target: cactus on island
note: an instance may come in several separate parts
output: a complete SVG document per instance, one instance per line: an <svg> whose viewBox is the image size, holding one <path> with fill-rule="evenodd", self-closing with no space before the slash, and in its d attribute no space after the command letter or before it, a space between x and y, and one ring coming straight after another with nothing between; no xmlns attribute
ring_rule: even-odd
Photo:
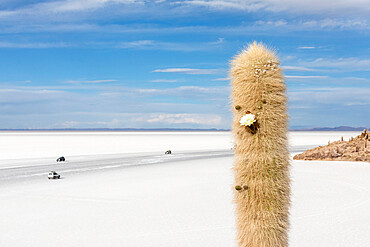
<svg viewBox="0 0 370 247"><path fill-rule="evenodd" d="M282 72L275 52L267 48L261 43L254 42L234 58L231 64L231 78L232 90L231 94L232 104L232 110L234 114L232 128L235 141L235 151L234 167L235 177L235 191L237 235L238 245L242 247L288 247L288 239L287 234L289 226L290 187L289 166L289 155L287 147L287 109L286 88Z"/></svg>

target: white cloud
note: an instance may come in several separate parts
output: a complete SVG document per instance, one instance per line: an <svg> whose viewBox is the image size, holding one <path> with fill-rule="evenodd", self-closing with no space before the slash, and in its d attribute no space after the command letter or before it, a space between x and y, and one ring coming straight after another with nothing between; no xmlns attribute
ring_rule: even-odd
<svg viewBox="0 0 370 247"><path fill-rule="evenodd" d="M70 80L66 81L66 83L77 84L95 84L102 83L111 82L115 82L118 80L107 79L109 80Z"/></svg>
<svg viewBox="0 0 370 247"><path fill-rule="evenodd" d="M159 50L182 51L187 51L210 50L216 47L220 47L225 42L223 38L218 38L218 40L213 42L185 42L187 43L181 42L168 42L149 40L141 40L126 42L121 42L117 44L114 44L114 47L120 49L140 49Z"/></svg>
<svg viewBox="0 0 370 247"><path fill-rule="evenodd" d="M11 84L15 84L19 85L24 84L29 84L33 82L30 80L21 80L19 81L7 81L1 82L0 80L0 84L2 83Z"/></svg>
<svg viewBox="0 0 370 247"><path fill-rule="evenodd" d="M103 92L105 93L101 93L100 95L106 97L114 97L118 96L119 97L123 95L121 92Z"/></svg>
<svg viewBox="0 0 370 247"><path fill-rule="evenodd" d="M22 15L38 15L36 14L44 15L48 15L53 14L53 15L71 12L77 12L90 11L98 9L102 9L108 5L115 5L122 4L126 5L131 4L137 4L141 5L145 2L142 0L61 0L57 1L53 1L43 2L27 5L23 8L19 8L14 10L4 10L0 11L0 17L8 17Z"/></svg>
<svg viewBox="0 0 370 247"><path fill-rule="evenodd" d="M121 0L56 0L52 1L44 1L37 3L30 3L11 10L0 10L1 33L12 32L60 32L71 31L130 32L214 32L220 35L238 30L248 34L265 31L261 29L282 27L286 30L331 29L370 29L369 16L370 8L367 0L339 0L334 3L330 0L314 0L308 1L286 0L200 0L175 1ZM96 24L96 20L112 20L112 18L123 20L127 17L139 20L148 16L153 20L160 20L177 17L181 18L191 16L196 12L214 10L223 12L230 11L256 12L260 13L271 12L281 12L281 16L269 18L267 17L250 25L216 27L218 26L200 27L164 27L145 25L126 25ZM150 40L124 42L120 44L122 48L129 47L150 47L155 46L165 48L166 42L150 44ZM225 41L221 37L218 41L209 43L218 46ZM171 49L175 50L182 44L173 44ZM297 17L297 14L301 14L297 20L288 17ZM199 7L204 7L200 11Z"/></svg>
<svg viewBox="0 0 370 247"><path fill-rule="evenodd" d="M230 90L230 86L203 87L195 86L179 86L181 87L151 88L130 88L118 87L110 89L105 87L106 91L99 94L106 98L123 98L128 99L132 97L137 101L139 97L142 100L150 100L151 97L161 96L165 102L166 100L176 98L176 101L183 99L196 99L197 101L208 102L216 102L227 105L227 100L229 96Z"/></svg>
<svg viewBox="0 0 370 247"><path fill-rule="evenodd" d="M182 113L151 113L147 114L143 113L111 113L89 112L74 112L66 118L76 118L76 116L83 116L89 119L92 117L96 119L92 121L81 120L77 121L73 120L63 121L58 121L47 128L172 128L180 127L183 128L224 128L226 127L221 125L224 124L222 116L217 114L204 114ZM103 119L101 120L95 120L97 119Z"/></svg>
<svg viewBox="0 0 370 247"><path fill-rule="evenodd" d="M218 10L234 10L251 12L262 11L262 10L274 12L288 12L296 14L298 13L311 14L327 14L327 15L340 13L346 15L357 13L358 14L368 14L370 9L369 4L367 0L354 0L350 1L346 0L337 0L334 5L331 0L314 0L308 1L286 0L190 0L186 1L178 1L176 4L192 6L200 6Z"/></svg>
<svg viewBox="0 0 370 247"><path fill-rule="evenodd" d="M201 6L215 9L220 10L230 9L234 9L252 12L256 11L263 8L265 5L263 2L243 0L226 0L228 1L220 0L190 0L188 1L181 1L175 2L176 4L183 5Z"/></svg>
<svg viewBox="0 0 370 247"><path fill-rule="evenodd" d="M305 31L312 30L323 30L321 29L330 30L334 30L338 29L343 30L365 30L370 29L370 20L364 17L359 17L347 16L342 16L338 17L325 18L317 17L314 19L310 17L287 21L283 20L278 20L268 21L262 20L254 22L254 26L260 29L270 30L274 28L280 27L280 26L284 28L283 31L305 30ZM297 49L313 49L318 48L313 46L302 46ZM252 26L248 27L249 30ZM259 31L258 29L255 31Z"/></svg>
<svg viewBox="0 0 370 247"><path fill-rule="evenodd" d="M308 67L292 66L281 66L283 70L284 69L286 71L313 71L316 69L306 68Z"/></svg>
<svg viewBox="0 0 370 247"><path fill-rule="evenodd" d="M219 125L222 121L222 120L221 116L213 114L191 114L187 113L171 114L159 113L157 114L150 114L147 116L140 117L135 119L136 121L141 122L153 123L174 124L191 124L215 126Z"/></svg>
<svg viewBox="0 0 370 247"><path fill-rule="evenodd" d="M214 42L209 42L208 44L216 45L221 44L225 42L225 39L223 38L218 38L218 40Z"/></svg>
<svg viewBox="0 0 370 247"><path fill-rule="evenodd" d="M157 83L163 82L167 83L168 81L168 83L173 82L177 82L178 80L163 79L157 79L149 81L152 82L156 83L159 82Z"/></svg>
<svg viewBox="0 0 370 247"><path fill-rule="evenodd" d="M350 102L345 104L348 106L365 106L369 105L370 107L370 102Z"/></svg>
<svg viewBox="0 0 370 247"><path fill-rule="evenodd" d="M334 126L342 126L340 125L355 126L368 125L370 119L370 115L367 114L370 103L370 89L368 88L341 87L329 88L307 88L307 87L301 90L288 91L288 99L290 112L291 116L290 123L292 125L321 126L329 125Z"/></svg>
<svg viewBox="0 0 370 247"><path fill-rule="evenodd" d="M135 30L130 28L126 26L112 25L100 25L84 23L38 23L39 24L30 23L24 22L26 23L17 23L17 25L3 26L0 32L3 33L18 33L25 32L29 33L50 32L88 32L92 31L107 32L119 32L128 31L135 32Z"/></svg>
<svg viewBox="0 0 370 247"><path fill-rule="evenodd" d="M53 124L54 125L49 128L118 128L123 126L121 125L125 123L126 122L115 118L111 119L113 120L101 121L66 121L59 123L60 122ZM109 114L106 118L110 118L118 115L113 114ZM125 114L126 119L127 118L132 117L132 114ZM95 114L91 112L90 112L90 114ZM99 113L95 113L97 115L99 115ZM81 113L79 114L83 114L85 113Z"/></svg>
<svg viewBox="0 0 370 247"><path fill-rule="evenodd" d="M123 42L120 43L115 47L124 49L127 48L142 48L153 47L155 44L153 40L137 40L139 41Z"/></svg>
<svg viewBox="0 0 370 247"><path fill-rule="evenodd" d="M0 89L0 103L5 104L15 104L40 101L54 99L58 99L63 98L66 94L67 93L63 91L53 90L31 90L9 89Z"/></svg>
<svg viewBox="0 0 370 247"><path fill-rule="evenodd" d="M344 86L363 87L367 85L367 83L370 83L370 79L366 78L356 77L336 77L328 76L308 75L289 75L285 76L288 82L298 81L302 83L300 84L294 84L296 85L290 84L294 88L304 86L308 86L308 84L312 85L314 84L318 86L318 85L322 85L342 88Z"/></svg>
<svg viewBox="0 0 370 247"><path fill-rule="evenodd" d="M325 87L327 88L306 88L303 90L297 90L288 92L289 100L300 102L304 102L307 104L323 104L321 103L330 104L337 104L341 105L356 102L366 103L366 104L370 103L370 97L367 96L370 95L370 88L337 87L333 88Z"/></svg>
<svg viewBox="0 0 370 247"><path fill-rule="evenodd" d="M143 4L143 1L135 0L65 0L63 1L58 1L46 3L43 4L44 8L49 10L52 12L57 12L84 11L94 9L102 8L109 4Z"/></svg>
<svg viewBox="0 0 370 247"><path fill-rule="evenodd" d="M328 78L328 76L299 76L289 75L284 76L288 79L319 79Z"/></svg>
<svg viewBox="0 0 370 247"><path fill-rule="evenodd" d="M224 78L220 78L212 79L212 81L229 81L232 79L228 77Z"/></svg>
<svg viewBox="0 0 370 247"><path fill-rule="evenodd" d="M324 68L340 69L342 71L370 71L370 59L363 59L355 57L348 57L346 58L337 58L333 59L325 58L319 58L312 61L300 61L299 63L305 66L311 67Z"/></svg>
<svg viewBox="0 0 370 247"><path fill-rule="evenodd" d="M300 47L296 48L298 49L314 49L317 47L311 46L302 46Z"/></svg>
<svg viewBox="0 0 370 247"><path fill-rule="evenodd" d="M0 48L25 48L29 49L34 48L34 49L55 48L81 47L100 48L130 49L155 50L183 51L186 52L198 51L211 50L220 47L225 43L224 39L220 38L216 41L206 42L168 42L149 40L141 40L122 42L117 41L89 42L79 42L74 41L74 43L68 42L34 42L24 43L14 42L0 41ZM87 28L85 31L98 31L104 32L107 30L96 30ZM140 30L136 29L127 32L140 32ZM19 31L14 30L14 32L22 32L26 30L17 30ZM55 29L49 29L45 32L51 31L55 31ZM82 30L74 29L71 31L80 31ZM64 31L68 31L68 28L61 30ZM144 32L149 30L143 30ZM3 29L0 33L2 33ZM158 29L155 30L159 31Z"/></svg>
<svg viewBox="0 0 370 247"><path fill-rule="evenodd" d="M282 19L274 21L266 21L260 20L255 22L255 24L260 25L267 26L271 26L275 27L284 26L288 24L288 22L286 20Z"/></svg>
<svg viewBox="0 0 370 247"><path fill-rule="evenodd" d="M184 68L169 68L165 69L157 69L151 72L171 73L175 73L188 74L200 75L198 74L215 74L220 71L216 69L202 69Z"/></svg>
<svg viewBox="0 0 370 247"><path fill-rule="evenodd" d="M39 20L34 18L24 21L18 21L24 17L22 16L15 20L5 19L0 22L0 33L7 34L15 33L70 32L80 33L85 32L114 33L130 33L135 34L139 33L144 34L159 33L163 34L210 33L221 36L224 36L237 33L240 35L249 36L253 34L269 33L273 30L279 29L279 32L305 31L326 30L366 30L370 29L370 21L366 19L355 19L351 18L333 19L320 19L304 18L297 20L286 20L282 19L274 20L260 20L253 23L245 23L241 25L195 26L171 26L160 24L156 26L154 19L152 24L108 24L89 20L90 15L79 19L77 14L72 17L53 21L53 16L48 16ZM175 42L157 41L148 39L129 41L100 42L102 43L95 42L95 46L106 46L124 49L149 49L172 50L197 51L198 50L210 50L227 44L224 38L219 38L215 41L203 42ZM104 20L111 17L100 13L99 19ZM80 46L94 45L94 42L80 44ZM71 44L63 44L66 46L71 46ZM124 18L122 15L116 18ZM314 47L312 46L301 46L304 47Z"/></svg>
<svg viewBox="0 0 370 247"><path fill-rule="evenodd" d="M167 95L190 98L203 98L204 100L208 100L212 98L211 96L215 97L215 96L219 97L221 96L228 95L229 93L229 87L209 87L189 86L183 86L174 88L154 89L150 88L136 89L131 89L126 90L126 93L138 93L152 95Z"/></svg>
<svg viewBox="0 0 370 247"><path fill-rule="evenodd" d="M349 19L337 19L330 18L315 20L304 21L300 24L302 24L303 28L317 28L315 27L334 29L332 28L347 29L369 29L370 27L369 20L367 19L353 19L352 17Z"/></svg>
<svg viewBox="0 0 370 247"><path fill-rule="evenodd" d="M346 81L352 81L365 82L369 82L370 84L370 78L356 77L342 77L344 78L340 78Z"/></svg>
<svg viewBox="0 0 370 247"><path fill-rule="evenodd" d="M75 121L67 121L60 123L59 127L60 126L63 128L72 128L80 125L82 123Z"/></svg>
<svg viewBox="0 0 370 247"><path fill-rule="evenodd" d="M22 48L26 49L33 48L39 49L52 48L60 48L71 47L72 45L68 43L63 42L49 43L43 43L38 42L30 43L26 43L8 42L0 42L0 48Z"/></svg>
<svg viewBox="0 0 370 247"><path fill-rule="evenodd" d="M291 116L291 125L325 126L329 124L333 126L342 126L340 125L355 126L368 125L370 120L370 115L367 113L370 105L370 88L359 88L337 87L335 88L306 88L302 90L297 90L288 92L288 99Z"/></svg>
<svg viewBox="0 0 370 247"><path fill-rule="evenodd" d="M102 10L106 10L108 7L125 9L129 8L131 12L136 10L135 7L148 13L157 14L153 11L160 6L167 6L161 11L168 15L169 9L174 15L188 11L189 14L193 12L192 9L202 7L219 11L227 11L231 10L236 11L256 12L258 11L287 12L292 13L337 15L339 14L351 16L355 14L367 15L370 11L368 0L337 0L334 5L331 0L315 0L307 1L285 0L202 0L168 1L160 0L155 1L139 0L56 0L26 5L25 7L13 10L4 10L0 11L0 17L8 17L16 15L35 15L39 14L54 15L68 13L73 13Z"/></svg>

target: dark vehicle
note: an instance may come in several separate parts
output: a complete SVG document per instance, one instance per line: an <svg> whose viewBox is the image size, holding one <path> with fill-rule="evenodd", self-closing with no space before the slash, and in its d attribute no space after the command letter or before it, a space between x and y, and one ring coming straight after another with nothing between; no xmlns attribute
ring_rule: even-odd
<svg viewBox="0 0 370 247"><path fill-rule="evenodd" d="M171 154L172 153L171 150L168 150L164 153L167 154Z"/></svg>
<svg viewBox="0 0 370 247"><path fill-rule="evenodd" d="M60 179L60 175L56 172L54 171L52 171L48 173L48 179Z"/></svg>
<svg viewBox="0 0 370 247"><path fill-rule="evenodd" d="M64 162L65 161L65 157L63 156L60 157L56 159L58 160L55 161L60 162Z"/></svg>

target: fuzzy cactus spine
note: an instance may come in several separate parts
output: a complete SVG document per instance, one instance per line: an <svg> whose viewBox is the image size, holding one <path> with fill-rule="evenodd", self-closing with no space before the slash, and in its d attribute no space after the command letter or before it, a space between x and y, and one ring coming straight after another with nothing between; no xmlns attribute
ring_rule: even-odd
<svg viewBox="0 0 370 247"><path fill-rule="evenodd" d="M237 221L237 234L239 247L284 247L288 246L287 232L289 227L288 213L290 201L289 155L287 147L287 127L286 98L284 78L275 52L268 49L262 44L254 42L233 59L231 66L232 91L231 96L234 115L232 128L235 141L235 154L234 165L236 190L235 195ZM240 119L248 113L255 115L256 121L251 126L241 125Z"/></svg>

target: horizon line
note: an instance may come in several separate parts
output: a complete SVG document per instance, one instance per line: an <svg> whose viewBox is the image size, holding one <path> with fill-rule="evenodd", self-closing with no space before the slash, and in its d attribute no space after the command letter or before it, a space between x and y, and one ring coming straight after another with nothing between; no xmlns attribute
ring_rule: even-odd
<svg viewBox="0 0 370 247"><path fill-rule="evenodd" d="M14 128L16 129L8 128L3 128L5 129L0 129L0 131L231 131L231 129L205 128L206 129L196 128ZM370 129L367 127L363 127L341 126L335 127L324 127L302 128L289 128L288 131L361 131L365 129Z"/></svg>

